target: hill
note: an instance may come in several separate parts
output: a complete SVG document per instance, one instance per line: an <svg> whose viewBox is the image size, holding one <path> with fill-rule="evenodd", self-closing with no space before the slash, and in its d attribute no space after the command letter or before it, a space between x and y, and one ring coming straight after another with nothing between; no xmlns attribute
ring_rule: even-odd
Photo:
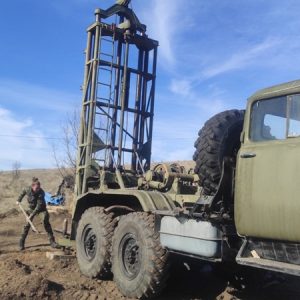
<svg viewBox="0 0 300 300"><path fill-rule="evenodd" d="M4 171L0 172L0 213L4 213L14 207L15 207L15 202L19 194L23 188L30 185L32 177L37 177L40 181L43 189L47 192L54 194L57 192L58 187L62 180L62 177L58 169L34 169L30 170L19 170L19 176L15 176L14 171ZM184 166L188 170L194 167L194 161L175 161L180 165ZM70 193L66 193L66 201L70 203L72 199L73 195ZM152 165L154 166L158 163L154 163ZM167 162L170 163L175 163L173 162Z"/></svg>

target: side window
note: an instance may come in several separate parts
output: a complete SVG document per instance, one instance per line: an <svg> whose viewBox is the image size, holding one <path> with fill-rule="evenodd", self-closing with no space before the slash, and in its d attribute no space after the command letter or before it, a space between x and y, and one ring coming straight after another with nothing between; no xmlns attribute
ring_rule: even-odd
<svg viewBox="0 0 300 300"><path fill-rule="evenodd" d="M286 118L270 114L266 114L264 118L263 127L261 132L261 136L263 140L272 140L276 139L278 140L285 139L286 131Z"/></svg>
<svg viewBox="0 0 300 300"><path fill-rule="evenodd" d="M254 141L280 140L285 139L286 135L287 119L287 97L279 97L274 99L264 100L258 101L254 103L252 107L250 129L250 140Z"/></svg>
<svg viewBox="0 0 300 300"><path fill-rule="evenodd" d="M294 95L288 97L289 109L289 114L288 133L288 137L290 138L295 137L299 137L300 135L300 95Z"/></svg>

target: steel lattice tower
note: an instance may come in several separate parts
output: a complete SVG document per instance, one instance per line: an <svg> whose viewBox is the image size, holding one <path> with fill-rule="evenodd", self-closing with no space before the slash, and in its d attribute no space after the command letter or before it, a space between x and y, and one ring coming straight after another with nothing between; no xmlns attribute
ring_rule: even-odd
<svg viewBox="0 0 300 300"><path fill-rule="evenodd" d="M151 158L156 70L158 42L148 38L145 32L147 27L140 23L133 11L127 5L115 5L106 10L97 9L95 13L96 20L87 30L87 42L84 77L82 106L77 163L76 186L78 196L88 191L87 181L91 173L95 173L96 169L114 170L124 168L124 164L129 165L132 172L137 173L149 169ZM114 15L119 24L107 24L101 20L106 19L111 20Z"/></svg>

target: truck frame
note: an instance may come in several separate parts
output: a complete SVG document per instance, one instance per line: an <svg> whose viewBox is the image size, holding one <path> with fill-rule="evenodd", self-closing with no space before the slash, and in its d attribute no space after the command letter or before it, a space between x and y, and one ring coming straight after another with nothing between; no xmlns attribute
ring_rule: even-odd
<svg viewBox="0 0 300 300"><path fill-rule="evenodd" d="M125 296L139 298L154 298L163 288L166 282L171 253L192 257L211 262L245 265L300 276L300 243L299 220L300 205L296 199L300 191L295 179L290 177L290 172L298 170L300 163L297 153L300 131L300 81L277 86L260 91L249 99L246 111L233 110L220 113L209 120L199 132L199 136L195 143L195 170L186 170L178 164L159 164L151 167L151 158L158 42L149 38L146 33L146 27L129 7L130 1L118 1L115 5L105 10L97 9L95 13L96 20L87 30L87 42L79 139L76 176L76 199L72 216L71 239L76 240L77 258L81 272L88 277L113 277L119 289ZM274 130L280 132L274 136Z"/></svg>

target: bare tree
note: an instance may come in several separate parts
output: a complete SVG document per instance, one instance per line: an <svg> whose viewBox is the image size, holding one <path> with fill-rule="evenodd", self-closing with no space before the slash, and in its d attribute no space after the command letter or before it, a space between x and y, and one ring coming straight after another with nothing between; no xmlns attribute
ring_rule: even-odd
<svg viewBox="0 0 300 300"><path fill-rule="evenodd" d="M13 161L12 168L12 179L15 180L19 179L20 175L20 173L21 163L19 161L15 161L14 163Z"/></svg>
<svg viewBox="0 0 300 300"><path fill-rule="evenodd" d="M53 144L53 156L55 164L64 180L65 180L66 185L71 187L74 185L76 169L76 158L78 143L79 121L79 114L77 110L74 110L72 114L68 115L65 121L61 126L62 132L62 141L58 144Z"/></svg>

